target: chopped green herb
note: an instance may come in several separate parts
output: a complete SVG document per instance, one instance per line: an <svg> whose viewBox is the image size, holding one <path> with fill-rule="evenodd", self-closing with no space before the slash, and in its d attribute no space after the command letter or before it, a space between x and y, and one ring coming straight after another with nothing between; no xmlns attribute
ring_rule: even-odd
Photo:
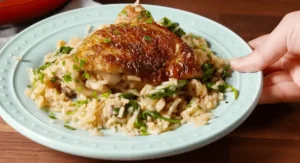
<svg viewBox="0 0 300 163"><path fill-rule="evenodd" d="M161 24L166 27L171 25L172 23L173 22L169 19L165 17L161 20Z"/></svg>
<svg viewBox="0 0 300 163"><path fill-rule="evenodd" d="M214 67L213 66L213 65L209 63L204 63L201 68L203 72L204 72Z"/></svg>
<svg viewBox="0 0 300 163"><path fill-rule="evenodd" d="M222 79L225 80L231 76L230 69L230 65L226 65L223 69L223 70L221 74Z"/></svg>
<svg viewBox="0 0 300 163"><path fill-rule="evenodd" d="M88 103L88 101L86 100L78 100L76 101L75 102L75 106L78 107L79 107L83 105Z"/></svg>
<svg viewBox="0 0 300 163"><path fill-rule="evenodd" d="M120 34L120 31L116 30L112 32L114 33L112 34Z"/></svg>
<svg viewBox="0 0 300 163"><path fill-rule="evenodd" d="M151 13L147 10L145 12L144 10L144 15L149 18L153 18L152 17Z"/></svg>
<svg viewBox="0 0 300 163"><path fill-rule="evenodd" d="M31 88L33 87L29 84L28 83L27 88Z"/></svg>
<svg viewBox="0 0 300 163"><path fill-rule="evenodd" d="M51 72L51 73L54 77L56 74L56 72Z"/></svg>
<svg viewBox="0 0 300 163"><path fill-rule="evenodd" d="M49 118L53 119L57 119L54 113L50 113L49 116Z"/></svg>
<svg viewBox="0 0 300 163"><path fill-rule="evenodd" d="M129 103L126 104L125 107L127 109L131 107L133 107L134 110L138 110L140 107L140 105L134 100L130 100Z"/></svg>
<svg viewBox="0 0 300 163"><path fill-rule="evenodd" d="M67 74L63 75L63 80L68 83L69 82L73 81L72 80L72 78L71 73L65 73Z"/></svg>
<svg viewBox="0 0 300 163"><path fill-rule="evenodd" d="M141 126L140 131L141 136L145 136L149 135L147 131L147 128L143 127L142 128Z"/></svg>
<svg viewBox="0 0 300 163"><path fill-rule="evenodd" d="M62 61L62 66L65 66L66 61Z"/></svg>
<svg viewBox="0 0 300 163"><path fill-rule="evenodd" d="M213 75L216 69L215 68L211 68L207 70L203 73L202 80L203 84L204 83L211 78L212 78Z"/></svg>
<svg viewBox="0 0 300 163"><path fill-rule="evenodd" d="M43 73L41 73L39 77L39 80L42 82L40 83L44 83L44 78L45 74Z"/></svg>
<svg viewBox="0 0 300 163"><path fill-rule="evenodd" d="M47 62L39 68L33 70L34 75L36 75L40 73L42 73L40 72L44 70L53 64L56 60L52 62Z"/></svg>
<svg viewBox="0 0 300 163"><path fill-rule="evenodd" d="M192 105L193 100L190 100L190 101L187 106L187 108L191 107Z"/></svg>
<svg viewBox="0 0 300 163"><path fill-rule="evenodd" d="M76 130L76 129L70 126L65 124L64 127L71 130Z"/></svg>
<svg viewBox="0 0 300 163"><path fill-rule="evenodd" d="M74 115L75 114L77 110L72 110L74 111L69 111L65 114L70 115Z"/></svg>
<svg viewBox="0 0 300 163"><path fill-rule="evenodd" d="M97 91L93 91L91 96L95 99L98 99L98 95Z"/></svg>
<svg viewBox="0 0 300 163"><path fill-rule="evenodd" d="M78 57L74 55L73 58L75 62L78 62L79 61Z"/></svg>
<svg viewBox="0 0 300 163"><path fill-rule="evenodd" d="M179 29L175 32L175 36L176 35L181 38L182 36L186 35L186 32L182 29L181 28Z"/></svg>
<svg viewBox="0 0 300 163"><path fill-rule="evenodd" d="M144 40L149 41L151 41L153 39L149 36L144 36Z"/></svg>
<svg viewBox="0 0 300 163"><path fill-rule="evenodd" d="M164 97L169 97L176 93L176 87L175 90L173 86L171 86L166 88L165 88L158 91L152 94L150 94L146 97L153 99L158 99Z"/></svg>
<svg viewBox="0 0 300 163"><path fill-rule="evenodd" d="M85 70L82 76L87 79L90 79L91 78L90 74L86 71Z"/></svg>
<svg viewBox="0 0 300 163"><path fill-rule="evenodd" d="M111 91L107 91L109 92L103 93L102 92L101 97L107 98L111 95Z"/></svg>
<svg viewBox="0 0 300 163"><path fill-rule="evenodd" d="M113 111L115 114L116 115L118 115L120 110L120 108L114 108Z"/></svg>
<svg viewBox="0 0 300 163"><path fill-rule="evenodd" d="M47 113L50 111L46 108L41 108L41 110Z"/></svg>
<svg viewBox="0 0 300 163"><path fill-rule="evenodd" d="M127 11L123 10L122 9L121 14L127 15Z"/></svg>
<svg viewBox="0 0 300 163"><path fill-rule="evenodd" d="M223 85L219 85L218 88L219 92L225 93L226 89L229 88L231 89L234 94L235 99L237 99L239 95L239 93L237 89L232 86L228 84L221 84Z"/></svg>
<svg viewBox="0 0 300 163"><path fill-rule="evenodd" d="M59 53L64 54L69 54L72 50L74 48L67 46L62 46L61 48L60 46Z"/></svg>
<svg viewBox="0 0 300 163"><path fill-rule="evenodd" d="M104 38L103 42L104 40L104 43L111 43L111 39L109 38Z"/></svg>
<svg viewBox="0 0 300 163"><path fill-rule="evenodd" d="M178 80L177 88L181 88L185 86L187 84L187 80Z"/></svg>
<svg viewBox="0 0 300 163"><path fill-rule="evenodd" d="M153 20L152 19L148 19L146 22L146 23L151 24L153 23Z"/></svg>
<svg viewBox="0 0 300 163"><path fill-rule="evenodd" d="M179 27L179 23L175 22L173 22L169 19L165 17L161 20L160 19L160 24L167 28L175 34L176 36L181 37L187 33L183 30L183 29Z"/></svg>
<svg viewBox="0 0 300 163"><path fill-rule="evenodd" d="M80 59L79 63L79 67L82 68L83 68L84 64L85 66L86 60Z"/></svg>
<svg viewBox="0 0 300 163"><path fill-rule="evenodd" d="M75 70L79 70L80 68L79 69L78 65L73 64L73 69Z"/></svg>
<svg viewBox="0 0 300 163"><path fill-rule="evenodd" d="M173 23L167 27L170 31L175 32L177 31L176 29L177 29L178 26L179 26L179 23L176 22ZM175 30L176 30L176 31Z"/></svg>
<svg viewBox="0 0 300 163"><path fill-rule="evenodd" d="M146 116L150 116L156 119L161 119L167 121L171 123L180 123L180 120L176 119L174 119L166 118L162 116L158 113L159 112L146 110L142 112L142 118L145 119L148 117Z"/></svg>
<svg viewBox="0 0 300 163"><path fill-rule="evenodd" d="M140 135L144 136L148 135L147 131L147 127L146 123L145 123L139 118L138 117L134 123L134 127L140 129Z"/></svg>
<svg viewBox="0 0 300 163"><path fill-rule="evenodd" d="M127 99L132 100L137 98L137 96L136 96L131 93L122 93L120 96L123 98Z"/></svg>
<svg viewBox="0 0 300 163"><path fill-rule="evenodd" d="M57 77L51 77L51 82L55 83L58 79Z"/></svg>
<svg viewBox="0 0 300 163"><path fill-rule="evenodd" d="M214 84L215 83L208 82L207 84L206 82L206 87L209 89L214 89L212 88Z"/></svg>

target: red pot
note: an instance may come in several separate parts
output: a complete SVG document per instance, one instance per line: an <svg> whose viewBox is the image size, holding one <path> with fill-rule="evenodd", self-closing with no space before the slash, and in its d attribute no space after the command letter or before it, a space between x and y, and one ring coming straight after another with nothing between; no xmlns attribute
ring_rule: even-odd
<svg viewBox="0 0 300 163"><path fill-rule="evenodd" d="M67 2L69 0L0 0L0 26L7 26L12 24L16 24L28 22L28 21L40 18L50 13L54 10L58 8Z"/></svg>

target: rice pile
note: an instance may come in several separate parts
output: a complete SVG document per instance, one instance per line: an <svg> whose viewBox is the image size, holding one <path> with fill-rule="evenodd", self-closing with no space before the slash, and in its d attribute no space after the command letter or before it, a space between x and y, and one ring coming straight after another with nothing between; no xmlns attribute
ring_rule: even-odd
<svg viewBox="0 0 300 163"><path fill-rule="evenodd" d="M90 77L89 74L82 74L86 79L85 84L76 80L81 74L75 71L70 56L76 52L76 48L82 43L82 39L78 38L72 38L69 42L61 41L57 42L57 51L47 54L44 58L44 65L36 69L30 68L28 71L31 83L26 90L25 94L34 101L38 107L47 110L51 119L56 119L63 122L66 128L73 130L77 129L86 130L95 135L103 135L102 129L111 129L117 132L122 132L132 136L141 135L158 134L175 129L186 123L192 123L198 126L205 125L212 117L211 110L217 107L219 101L224 100L224 93L230 91L234 91L237 97L237 91L231 86L225 83L225 79L230 76L230 71L227 62L215 55L209 48L205 39L191 34L181 37L193 50L197 60L202 66L204 76L202 79L180 80L171 78L157 86L147 84L137 90L136 85L142 80L136 76L117 75L105 73L99 74L100 77L94 78ZM114 85L113 89L110 85Z"/></svg>

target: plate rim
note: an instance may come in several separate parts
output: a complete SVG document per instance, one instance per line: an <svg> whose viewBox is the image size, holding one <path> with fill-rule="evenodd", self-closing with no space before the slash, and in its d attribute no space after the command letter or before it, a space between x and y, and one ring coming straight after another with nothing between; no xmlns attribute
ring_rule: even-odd
<svg viewBox="0 0 300 163"><path fill-rule="evenodd" d="M237 128L240 124L244 122L252 112L257 104L262 90L262 72L258 71L260 72L256 72L260 77L260 81L259 90L256 97L251 105L247 110L247 113L238 117L234 123L230 124L227 128L223 128L219 130L218 134L216 134L206 140L202 142L198 142L194 144L186 144L175 149L173 148L163 151L157 150L150 153L135 153L135 156L122 155L119 153L115 154L109 153L103 154L99 157L93 157L92 154L90 155L85 154L78 151L74 151L75 149L67 150L73 145L69 144L65 144L52 139L47 138L40 135L24 126L9 115L1 105L0 108L0 114L4 121L12 127L21 134L30 139L42 145L62 152L85 157L106 159L109 160L140 160L165 157L178 154L187 152L207 145L223 137ZM6 48L6 47L10 45L13 41L17 40L19 36L37 26L45 22L50 21L56 17L57 17L89 9L90 8L104 8L112 6L121 6L128 5L128 3L124 3L120 4L111 4L95 6L82 8L69 11L54 15L50 17L36 23L28 27L24 30L18 34L12 39L0 50L1 55ZM189 14L200 17L222 28L224 28L233 35L246 45L251 52L252 50L248 44L238 35L230 29L223 25L215 21L198 14L183 10L166 6L156 5L142 4L146 7L156 7L162 9L166 8L168 9L186 13ZM52 141L61 145L53 145L48 141ZM77 148L82 150L82 147Z"/></svg>

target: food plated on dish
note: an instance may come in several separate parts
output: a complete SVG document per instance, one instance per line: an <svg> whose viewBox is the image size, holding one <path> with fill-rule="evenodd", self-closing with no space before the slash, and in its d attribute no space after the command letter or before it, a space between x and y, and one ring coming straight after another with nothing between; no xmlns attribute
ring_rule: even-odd
<svg viewBox="0 0 300 163"><path fill-rule="evenodd" d="M114 4L78 9L53 16L31 26L21 32L0 50L0 90L0 115L9 125L22 134L32 140L47 147L70 154L99 159L122 160L137 160L163 157L178 154L199 148L219 139L232 131L246 119L254 108L258 101L262 86L262 72L244 73L232 71L228 65L227 59L244 56L251 52L251 47L236 34L220 24L199 15L177 9L153 5L142 5Z"/></svg>
<svg viewBox="0 0 300 163"><path fill-rule="evenodd" d="M232 96L238 99L238 90L225 81L231 77L232 71L227 61L214 54L205 39L192 33L187 33L181 28L179 23L174 22L165 16L156 22L150 12L138 4L126 6L118 15L114 24L105 24L85 38L74 37L68 41L58 40L56 50L45 55L44 64L37 68L29 68L30 83L24 93L34 101L37 106L47 111L50 119L57 120L63 122L65 127L72 130L85 130L94 135L103 135L102 130L107 129L125 133L131 136L144 135L154 135L173 130L186 123L191 123L199 126L207 124L213 116L211 111L217 107L220 101L225 100L225 92L232 92Z"/></svg>

